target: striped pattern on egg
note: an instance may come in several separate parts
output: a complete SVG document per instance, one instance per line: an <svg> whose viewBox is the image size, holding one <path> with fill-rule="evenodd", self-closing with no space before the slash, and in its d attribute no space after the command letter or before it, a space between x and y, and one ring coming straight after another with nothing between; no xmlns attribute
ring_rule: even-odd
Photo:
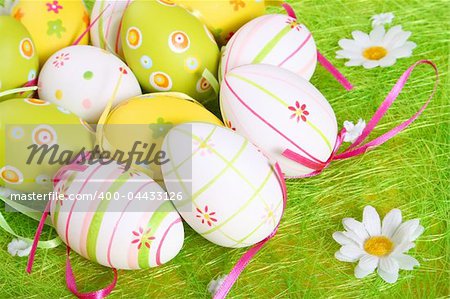
<svg viewBox="0 0 450 299"><path fill-rule="evenodd" d="M290 177L302 176L320 168L330 157L336 141L338 128L334 111L322 94L309 82L297 75L284 69L269 65L245 65L234 69L225 76L221 89L221 95L220 102L222 114L225 123L257 145L273 162L279 162L281 168L286 175ZM301 165L286 158L282 154L287 148L310 160L308 167Z"/></svg>
<svg viewBox="0 0 450 299"><path fill-rule="evenodd" d="M174 202L177 209L187 223L198 233L210 241L220 246L236 248L250 246L262 240L271 234L277 225L281 217L283 208L283 198L282 183L270 163L257 148L246 139L229 129L211 124L201 123L186 123L174 127L165 138L163 149L169 156L170 162L161 166L166 187L171 192L180 192L183 196L183 200Z"/></svg>
<svg viewBox="0 0 450 299"><path fill-rule="evenodd" d="M65 200L53 200L50 207L51 219L61 239L75 251L84 257L105 266L121 269L142 269L158 266L167 262L175 257L181 249L184 241L184 231L181 219L170 201L156 200L150 200L153 193L157 197L166 193L159 185L146 175L131 169L127 171L123 166L114 163L107 165L96 164L90 165L85 171L68 171L62 174L62 178L55 187L55 192L64 196ZM92 200L85 200L91 196L98 195ZM111 200L107 200L107 196L111 196Z"/></svg>
<svg viewBox="0 0 450 299"><path fill-rule="evenodd" d="M257 18L243 26L229 41L222 56L221 65L221 79L228 72L234 68L242 65L251 64L268 64L273 65L287 69L299 75L308 80L313 76L317 62L317 51L315 43L310 31L305 26L289 16L278 14L272 14Z"/></svg>

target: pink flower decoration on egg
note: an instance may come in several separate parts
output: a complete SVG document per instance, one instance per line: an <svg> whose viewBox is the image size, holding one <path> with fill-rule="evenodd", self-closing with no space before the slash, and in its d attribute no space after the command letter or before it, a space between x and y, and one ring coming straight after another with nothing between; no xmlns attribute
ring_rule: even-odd
<svg viewBox="0 0 450 299"><path fill-rule="evenodd" d="M309 112L305 109L307 108L305 104L300 105L300 104L297 100L295 103L295 107L293 106L289 106L288 108L289 110L295 112L291 115L290 119L295 119L296 117L297 123L301 120L300 119L305 122L307 121L306 115L307 117L309 114Z"/></svg>
<svg viewBox="0 0 450 299"><path fill-rule="evenodd" d="M62 53L58 55L53 62L53 65L58 68L59 68L65 65L63 64L70 59L70 57L69 53Z"/></svg>
<svg viewBox="0 0 450 299"><path fill-rule="evenodd" d="M297 29L295 30L300 31L301 27L299 23L298 24L297 20L289 18L286 22L291 28L292 29Z"/></svg>
<svg viewBox="0 0 450 299"><path fill-rule="evenodd" d="M53 12L57 14L58 14L60 9L63 9L63 6L59 5L59 2L57 1L53 1L53 3L49 2L51 3L46 3L46 4L48 8L48 12L54 11Z"/></svg>
<svg viewBox="0 0 450 299"><path fill-rule="evenodd" d="M151 242L151 241L155 240L155 237L151 236L149 236L151 229L152 228L150 228L144 232L144 229L141 227L139 227L138 231L133 231L132 234L137 238L132 241L131 243L134 244L138 244L137 250L138 249L139 249L144 245L148 248L150 248Z"/></svg>
<svg viewBox="0 0 450 299"><path fill-rule="evenodd" d="M217 219L210 216L213 216L217 213L215 212L207 212L209 211L207 204L204 209L204 213L202 210L198 208L196 209L198 213L196 216L197 218L201 219L202 224L206 224L205 223L209 226L213 226L212 225L213 222L217 222Z"/></svg>

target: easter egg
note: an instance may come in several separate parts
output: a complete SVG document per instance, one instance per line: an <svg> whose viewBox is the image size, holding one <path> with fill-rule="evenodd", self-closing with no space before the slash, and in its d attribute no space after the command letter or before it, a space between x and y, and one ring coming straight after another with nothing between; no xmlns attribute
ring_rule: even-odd
<svg viewBox="0 0 450 299"><path fill-rule="evenodd" d="M11 99L0 103L0 142L0 185L5 187L24 192L48 193L53 189L52 182L53 177L60 167L68 163L82 150L90 150L93 145L93 134L88 126L76 116L63 108L44 101L28 98L30 99Z"/></svg>
<svg viewBox="0 0 450 299"><path fill-rule="evenodd" d="M114 97L113 106L127 99L141 94L141 90L138 82L136 78L129 68L116 56L97 47L80 45L68 47L61 50L52 55L42 68L39 78L38 84L39 88L38 92L41 99L55 103L67 109L86 121L90 123L96 123L107 105L110 98Z"/></svg>
<svg viewBox="0 0 450 299"><path fill-rule="evenodd" d="M144 150L144 144L148 145L145 150L149 150L152 145L154 145L153 154L161 150L161 145L167 132L174 126L186 122L206 122L222 126L224 125L219 119L200 104L192 100L184 94L176 93L154 93L140 96L129 100L119 105L109 114L104 127L104 144L105 148L123 151L125 153L130 153L137 142L141 142L139 149ZM160 170L160 166L156 163L139 163L144 169L153 179L157 180L161 179Z"/></svg>
<svg viewBox="0 0 450 299"><path fill-rule="evenodd" d="M97 163L88 166L83 170L64 170L54 190L58 195L57 200L52 200L50 207L50 217L60 237L66 244L83 257L102 265L118 269L142 269L162 265L175 257L181 249L184 241L184 231L181 219L170 200L165 200L170 197L160 186L149 177L144 174L132 169L127 169L116 163L104 165Z"/></svg>
<svg viewBox="0 0 450 299"><path fill-rule="evenodd" d="M55 52L74 43L81 34L84 33L89 25L89 16L82 1L80 0L59 0L39 1L19 0L14 6L11 13L12 16L24 24L31 34L35 43L37 52L39 56L39 61L41 66ZM87 44L89 39L88 33L78 44Z"/></svg>
<svg viewBox="0 0 450 299"><path fill-rule="evenodd" d="M220 103L223 117L225 122L239 133L246 137L256 145L274 162L278 162L285 175L292 177L304 175L319 169L329 158L336 142L338 128L334 111L322 94L311 84L303 78L289 71L275 66L258 64L243 66L233 69L226 74L222 85ZM282 154L286 148L310 160L310 167L303 166L286 158Z"/></svg>
<svg viewBox="0 0 450 299"><path fill-rule="evenodd" d="M91 27L90 32L91 40L93 45L114 53L123 59L123 53L121 39L120 40L121 27L123 15L127 7L131 4L132 0L127 1L117 0L96 0L91 15L91 19L94 20L99 17L98 21Z"/></svg>
<svg viewBox="0 0 450 299"><path fill-rule="evenodd" d="M202 76L206 68L215 77L217 71L220 54L215 40L205 25L184 9L168 1L134 1L127 9L124 15L121 35L124 54L127 63L136 75L143 89L147 92L158 92L175 91L184 93L204 103L217 97L208 79Z"/></svg>
<svg viewBox="0 0 450 299"><path fill-rule="evenodd" d="M20 22L9 16L0 16L0 92L21 87L27 83L32 84L37 78L38 68L39 64L37 55L34 44L28 31ZM14 95L1 97L0 100L19 96L16 94Z"/></svg>
<svg viewBox="0 0 450 299"><path fill-rule="evenodd" d="M225 45L228 41L238 29L251 20L264 14L267 5L280 5L283 1L259 1L249 0L227 1L209 1L187 0L175 0L176 3L191 11L193 15L197 16L202 22L206 24L215 37L217 41L220 45Z"/></svg>
<svg viewBox="0 0 450 299"><path fill-rule="evenodd" d="M317 49L313 38L310 32L305 25L301 24L295 19L285 15L277 14L270 14L253 20L242 27L231 39L228 43L223 53L221 63L221 78L232 69L242 65L251 64L269 64L284 68L297 74L308 80L313 76L317 62Z"/></svg>
<svg viewBox="0 0 450 299"><path fill-rule="evenodd" d="M201 123L186 123L174 127L167 135L163 144L163 150L169 154L170 162L161 166L166 187L169 192L182 194L181 200L174 201L174 205L185 221L198 233L208 240L220 246L236 248L250 246L259 242L271 234L279 222L283 209L283 187L284 181L280 179L268 160L251 142L229 129L211 124Z"/></svg>

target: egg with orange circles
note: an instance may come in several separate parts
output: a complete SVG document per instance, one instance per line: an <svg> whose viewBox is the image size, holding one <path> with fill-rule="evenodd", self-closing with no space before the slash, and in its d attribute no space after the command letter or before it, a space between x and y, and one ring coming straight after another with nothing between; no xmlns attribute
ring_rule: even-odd
<svg viewBox="0 0 450 299"><path fill-rule="evenodd" d="M175 91L184 93L204 103L213 100L216 105L217 94L213 88L216 82L217 72L220 55L218 47L208 28L186 10L170 1L156 0L158 1L135 1L129 5L124 14L121 35L122 46L126 62L138 79L145 92L162 92ZM211 76L203 76L206 69Z"/></svg>
<svg viewBox="0 0 450 299"><path fill-rule="evenodd" d="M81 150L91 150L93 145L93 130L75 115L63 108L38 99L11 99L0 103L0 136L4 136L0 142L0 186L23 192L47 193L53 189L52 178L62 165L69 163Z"/></svg>
<svg viewBox="0 0 450 299"><path fill-rule="evenodd" d="M20 87L26 84L33 84L37 78L38 68L38 56L35 49L35 46L29 33L25 27L20 22L9 16L0 16L0 92ZM17 93L12 95L0 97L0 101L12 97L18 97Z"/></svg>
<svg viewBox="0 0 450 299"><path fill-rule="evenodd" d="M74 43L87 29L90 22L88 13L82 1L80 0L58 0L40 1L18 0L12 9L11 16L21 22L29 31L34 40L39 58L40 65L43 65L48 58L55 52ZM79 44L87 44L89 40L89 36L87 33L79 42Z"/></svg>

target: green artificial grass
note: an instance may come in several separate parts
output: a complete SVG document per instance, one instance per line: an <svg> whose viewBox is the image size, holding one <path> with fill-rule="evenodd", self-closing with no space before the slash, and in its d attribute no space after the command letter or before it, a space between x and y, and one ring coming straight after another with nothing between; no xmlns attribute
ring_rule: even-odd
<svg viewBox="0 0 450 299"><path fill-rule="evenodd" d="M420 59L431 59L437 64L440 72L440 82L438 92L424 114L410 127L392 140L365 155L348 160L335 162L318 177L288 181L288 203L278 234L261 250L243 273L231 291L229 298L444 298L449 296L450 267L449 198L450 107L448 90L449 86L449 1L443 0L374 1L362 0L356 1L305 0L292 1L301 21L309 27L321 52L333 62L355 85L354 91L346 92L323 67L318 66L311 82L331 101L340 125L346 120L369 119L399 77L409 65ZM385 283L375 273L360 281L353 276L354 264L337 261L333 255L340 247L332 238L332 232L343 230L341 220L347 216L360 220L365 205L373 205L383 217L392 208L401 208L404 219L419 218L426 230L410 252L422 265L414 271L400 271L400 278L396 284ZM119 271L119 281L110 298L208 298L207 286L210 280L229 271L246 250L221 248L205 240L185 225L186 237L183 249L175 259L162 267L140 271ZM351 37L352 30L370 31L370 16L383 12L392 12L396 15L392 25L401 24L405 30L412 31L411 40L418 43L412 57L399 60L393 67L368 70L361 67L344 68L344 61L334 59L338 39ZM38 250L32 276L25 273L26 258L11 257L6 249L12 237L1 230L0 238L0 298L49 298L72 297L65 285L65 250L64 246L51 250ZM434 75L430 67L420 66L413 74L402 94L372 135L377 136L414 114L422 105L432 89ZM108 284L112 277L111 271L72 253L72 263L82 292L96 290ZM6 213L5 217L21 235L32 237L38 223L16 213ZM56 233L47 228L43 239L51 239Z"/></svg>

